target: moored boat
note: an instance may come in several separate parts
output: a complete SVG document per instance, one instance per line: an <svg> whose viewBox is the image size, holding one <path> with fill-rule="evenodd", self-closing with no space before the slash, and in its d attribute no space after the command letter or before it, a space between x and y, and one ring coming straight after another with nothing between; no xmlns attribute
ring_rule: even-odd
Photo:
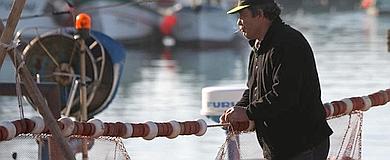
<svg viewBox="0 0 390 160"><path fill-rule="evenodd" d="M54 19L50 16L43 16L46 12L49 1L45 0L29 0L25 2L25 7L22 13L21 17L22 17L18 24L16 28L17 32L18 30L22 30L25 28L38 27L42 29L43 28L51 28L51 29L59 27L59 26ZM4 22L6 21L8 17L5 17L9 14L11 6L13 1L3 0L4 1L0 1L0 17L3 21ZM32 37L37 34L35 33L27 33L23 36L28 37Z"/></svg>
<svg viewBox="0 0 390 160"><path fill-rule="evenodd" d="M194 44L207 45L214 46L212 45L220 44L220 46L227 46L226 44L232 43L239 34L234 34L236 27L236 17L231 15L226 14L227 7L231 6L226 4L230 1L221 1L217 3L211 3L211 1L202 3L189 5L183 3L182 8L174 13L177 18L176 24L173 28L172 36L175 38L178 43L194 45Z"/></svg>
<svg viewBox="0 0 390 160"><path fill-rule="evenodd" d="M116 40L129 44L155 40L159 36L155 34L158 33L157 27L159 23L161 16L158 12L147 6L152 5L150 2L132 2L120 0L106 0L100 1L89 0L85 1L80 1L80 4L75 4L79 10L84 11L92 16L93 29L101 32L106 34Z"/></svg>
<svg viewBox="0 0 390 160"><path fill-rule="evenodd" d="M379 14L390 14L390 1L388 0L376 0L376 5L375 3L378 13Z"/></svg>
<svg viewBox="0 0 390 160"><path fill-rule="evenodd" d="M366 10L368 14L373 15L390 14L390 1L388 0L362 0L361 5L362 8Z"/></svg>

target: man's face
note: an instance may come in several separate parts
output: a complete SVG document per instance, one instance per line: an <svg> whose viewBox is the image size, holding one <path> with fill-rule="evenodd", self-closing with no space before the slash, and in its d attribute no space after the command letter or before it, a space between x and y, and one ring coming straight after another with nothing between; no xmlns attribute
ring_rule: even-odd
<svg viewBox="0 0 390 160"><path fill-rule="evenodd" d="M254 39L258 38L259 34L259 30L261 25L260 21L261 17L261 14L259 14L255 16L253 16L250 10L250 9L247 8L242 10L239 13L239 17L237 21L238 28L247 39Z"/></svg>

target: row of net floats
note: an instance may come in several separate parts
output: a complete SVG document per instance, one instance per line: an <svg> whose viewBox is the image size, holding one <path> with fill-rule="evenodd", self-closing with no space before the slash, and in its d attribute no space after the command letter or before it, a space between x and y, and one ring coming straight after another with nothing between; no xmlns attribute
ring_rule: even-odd
<svg viewBox="0 0 390 160"><path fill-rule="evenodd" d="M73 135L76 136L86 136L94 138L102 136L127 138L136 137L141 137L147 140L151 140L157 137L175 138L180 135L192 135L201 136L206 133L208 126L205 121L201 119L194 121L187 121L181 122L173 121L162 123L153 122L149 121L144 123L127 123L117 122L113 123L103 122L98 119L92 119L87 122L78 122L66 117L58 119L57 123L64 136L68 137ZM366 111L372 107L383 105L390 101L390 89L382 90L367 96L347 98L338 101L334 101L324 104L324 108L326 112L326 117L330 118L349 114L355 111ZM42 118L37 116L30 119L26 118L13 121L4 121L0 123L0 141L10 140L21 134L50 134L50 131ZM234 123L230 123L230 125L234 131L250 131L254 127L248 122L236 122Z"/></svg>
<svg viewBox="0 0 390 160"><path fill-rule="evenodd" d="M375 106L380 106L385 104L390 101L390 89L385 89L387 90L381 90L367 96L357 97L346 98L339 101L333 101L329 103L324 103L324 108L326 112L326 116L328 119L334 117L340 116L352 113L354 111L366 111Z"/></svg>

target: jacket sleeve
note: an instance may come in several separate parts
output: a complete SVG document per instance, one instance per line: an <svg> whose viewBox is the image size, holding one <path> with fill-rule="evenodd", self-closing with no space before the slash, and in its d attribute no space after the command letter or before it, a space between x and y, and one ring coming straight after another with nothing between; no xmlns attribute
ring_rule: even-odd
<svg viewBox="0 0 390 160"><path fill-rule="evenodd" d="M264 119L262 120L272 119L285 113L293 109L294 106L299 106L299 94L303 84L303 77L304 67L312 67L310 66L304 66L304 58L305 52L312 52L309 45L309 50L305 49L301 46L291 45L286 47L273 50L273 55L272 62L274 67L272 70L272 89L262 97L258 100L251 103L247 106L247 114L249 118L253 120L258 119Z"/></svg>
<svg viewBox="0 0 390 160"><path fill-rule="evenodd" d="M243 94L241 99L237 102L235 106L239 106L244 107L248 106L250 102L249 101L249 95L250 97L249 92L250 94L249 90L250 89L246 89ZM250 84L251 83L253 83L250 81L252 74L251 76L251 71L253 63L253 57L255 53L252 50L249 57L248 73L247 82L246 86L249 88ZM254 43L254 41L249 42L252 43Z"/></svg>
<svg viewBox="0 0 390 160"><path fill-rule="evenodd" d="M249 105L249 89L246 89L243 94L241 99L234 105L236 106L240 106L244 107Z"/></svg>

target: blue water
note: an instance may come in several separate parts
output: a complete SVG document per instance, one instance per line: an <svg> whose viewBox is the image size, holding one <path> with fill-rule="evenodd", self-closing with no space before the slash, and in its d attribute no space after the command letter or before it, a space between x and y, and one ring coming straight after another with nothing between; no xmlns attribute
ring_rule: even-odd
<svg viewBox="0 0 390 160"><path fill-rule="evenodd" d="M188 48L174 48L167 54L160 50L135 49L127 48L127 57L124 72L118 93L109 108L95 117L104 121L141 122L149 121L164 122L172 120L183 121L207 118L200 115L201 103L201 89L206 86L219 85L241 84L245 83L247 61L249 48L246 46L240 49L220 49L200 50ZM387 29L390 29L390 16L370 16L361 11L317 14L294 13L283 17L289 24L302 31L311 44L315 54L322 90L322 100L326 102L356 96L363 96L384 89L390 88L390 55L387 51ZM123 140L131 159L137 160L160 159L185 160L201 160L214 159L225 138L224 132L218 128L210 128L203 137L189 136L181 136L175 139L159 138L149 141L138 138ZM390 104L382 107L374 108L365 113L363 129L363 142L362 159L384 160L389 158L385 155L390 151L390 121ZM0 120L10 120L19 118L16 97L0 97ZM14 77L10 61L7 59L0 73L0 81L13 81ZM35 114L30 108L26 107L25 116L29 117ZM212 124L211 120L206 122Z"/></svg>

